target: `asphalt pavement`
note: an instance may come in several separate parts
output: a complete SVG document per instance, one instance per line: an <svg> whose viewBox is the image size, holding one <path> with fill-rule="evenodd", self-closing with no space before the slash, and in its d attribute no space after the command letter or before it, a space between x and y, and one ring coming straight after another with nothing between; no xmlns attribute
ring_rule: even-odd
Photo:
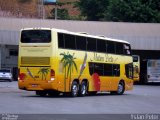
<svg viewBox="0 0 160 120"><path fill-rule="evenodd" d="M107 115L110 114L159 114L160 112L160 85L134 85L134 89L132 91L128 91L123 95L111 95L108 93L100 93L94 96L76 97L75 98L62 96L54 97L40 97L35 95L35 92L31 91L27 91L19 90L18 88L17 81L13 81L15 82L0 82L0 113L19 114L32 114L30 115L39 114L72 114L70 115L77 114L98 114L96 115L103 114ZM105 115L104 118L106 118Z"/></svg>

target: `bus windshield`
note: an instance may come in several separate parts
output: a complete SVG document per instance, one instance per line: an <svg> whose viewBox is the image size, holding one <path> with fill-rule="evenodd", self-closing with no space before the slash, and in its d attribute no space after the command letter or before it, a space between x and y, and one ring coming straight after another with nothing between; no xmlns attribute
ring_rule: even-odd
<svg viewBox="0 0 160 120"><path fill-rule="evenodd" d="M23 30L21 36L21 42L24 43L50 43L51 41L51 30Z"/></svg>

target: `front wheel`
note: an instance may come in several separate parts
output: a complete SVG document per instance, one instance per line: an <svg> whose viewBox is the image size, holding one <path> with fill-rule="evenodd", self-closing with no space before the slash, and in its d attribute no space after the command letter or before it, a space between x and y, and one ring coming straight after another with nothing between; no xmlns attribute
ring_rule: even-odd
<svg viewBox="0 0 160 120"><path fill-rule="evenodd" d="M124 93L125 87L124 82L119 82L117 91L112 91L111 94L116 95L114 94L118 95L122 95Z"/></svg>
<svg viewBox="0 0 160 120"><path fill-rule="evenodd" d="M124 92L125 87L123 82L120 82L118 86L117 94L120 95L122 95Z"/></svg>
<svg viewBox="0 0 160 120"><path fill-rule="evenodd" d="M73 81L71 88L71 96L73 97L77 97L78 93L78 83L75 81Z"/></svg>

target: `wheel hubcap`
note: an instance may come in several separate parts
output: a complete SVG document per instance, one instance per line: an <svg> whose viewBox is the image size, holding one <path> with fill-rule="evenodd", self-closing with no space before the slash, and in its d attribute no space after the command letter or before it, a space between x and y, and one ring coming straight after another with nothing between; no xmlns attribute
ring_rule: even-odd
<svg viewBox="0 0 160 120"><path fill-rule="evenodd" d="M78 90L77 85L73 85L72 89L74 96L76 95Z"/></svg>
<svg viewBox="0 0 160 120"><path fill-rule="evenodd" d="M84 95L86 92L86 86L84 84L82 87L82 94Z"/></svg>
<svg viewBox="0 0 160 120"><path fill-rule="evenodd" d="M120 84L118 86L118 93L121 93L123 90L123 86L124 85Z"/></svg>

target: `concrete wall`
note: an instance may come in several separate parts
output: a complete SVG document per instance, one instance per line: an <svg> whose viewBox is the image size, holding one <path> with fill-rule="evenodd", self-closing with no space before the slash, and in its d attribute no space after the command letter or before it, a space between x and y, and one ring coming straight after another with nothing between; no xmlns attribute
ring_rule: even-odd
<svg viewBox="0 0 160 120"><path fill-rule="evenodd" d="M104 22L84 21L77 21L57 20L50 20L30 19L22 19L4 18L0 18L0 31L1 29L0 36L0 44L7 44L18 45L19 37L19 33L20 29L24 28L35 27L39 27L37 28L44 27L53 28L64 29L75 32L86 32L93 35L104 35L108 37L125 40L131 43L132 49L139 50L160 50L160 24L150 23L133 23L113 22Z"/></svg>
<svg viewBox="0 0 160 120"><path fill-rule="evenodd" d="M0 70L1 68L1 57L2 59L1 54L1 44L0 47Z"/></svg>
<svg viewBox="0 0 160 120"><path fill-rule="evenodd" d="M18 51L18 46L14 45L1 45L1 57L2 55L1 60L1 68L13 68L18 66L18 57L15 55L11 55L10 52L13 51Z"/></svg>
<svg viewBox="0 0 160 120"><path fill-rule="evenodd" d="M19 37L19 31L9 30L0 30L0 44L7 45L18 45Z"/></svg>

